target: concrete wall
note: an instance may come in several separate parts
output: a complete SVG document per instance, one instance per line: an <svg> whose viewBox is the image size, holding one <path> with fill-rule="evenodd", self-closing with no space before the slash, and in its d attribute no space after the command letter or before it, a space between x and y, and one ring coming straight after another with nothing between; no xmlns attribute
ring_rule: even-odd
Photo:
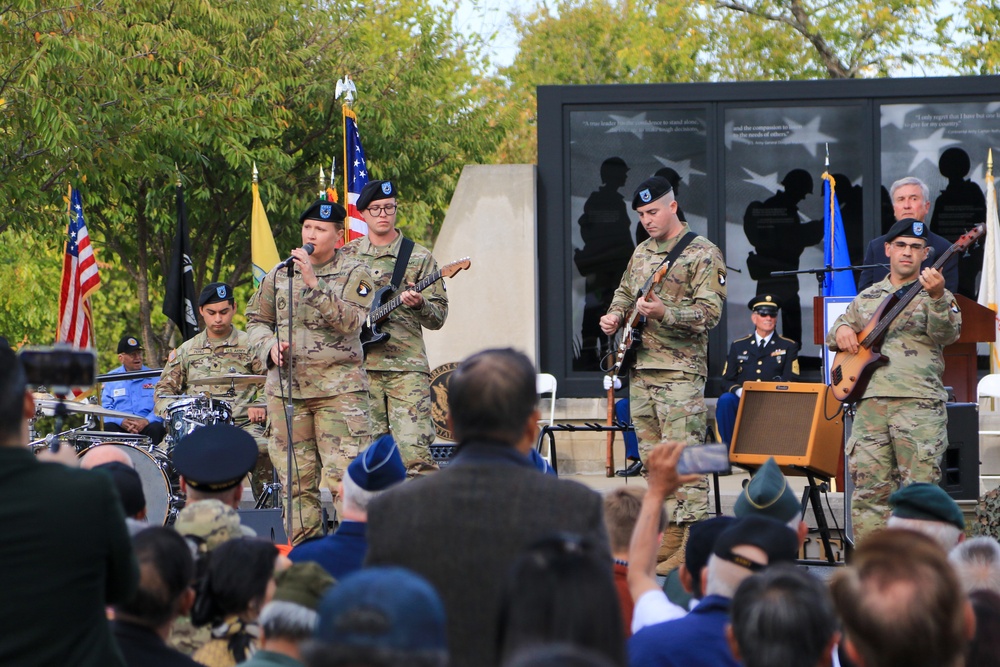
<svg viewBox="0 0 1000 667"><path fill-rule="evenodd" d="M445 280L449 297L449 316L442 330L423 332L431 369L450 362L457 362L475 352L492 347L513 347L524 352L537 364L538 352L536 169L534 165L468 165L464 169L432 252L440 266L467 256L471 258L471 268Z"/></svg>

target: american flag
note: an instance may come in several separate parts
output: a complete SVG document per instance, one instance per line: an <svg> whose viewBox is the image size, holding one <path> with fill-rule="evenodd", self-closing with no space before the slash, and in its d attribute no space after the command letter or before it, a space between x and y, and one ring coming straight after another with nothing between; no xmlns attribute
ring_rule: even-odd
<svg viewBox="0 0 1000 667"><path fill-rule="evenodd" d="M348 226L345 232L348 236L349 241L366 235L368 230L367 225L356 207L356 203L360 193L369 180L367 164L357 125L357 116L345 106L344 111L345 165L345 187L347 191L346 201L348 214Z"/></svg>
<svg viewBox="0 0 1000 667"><path fill-rule="evenodd" d="M59 322L57 342L65 342L82 349L93 346L93 328L89 297L100 285L98 267L82 212L82 200L79 190L72 188L69 214L68 237L65 248L59 304Z"/></svg>

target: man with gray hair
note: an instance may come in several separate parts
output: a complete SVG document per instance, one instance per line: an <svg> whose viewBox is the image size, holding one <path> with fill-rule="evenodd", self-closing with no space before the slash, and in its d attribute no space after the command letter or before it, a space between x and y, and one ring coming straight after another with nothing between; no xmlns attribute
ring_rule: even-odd
<svg viewBox="0 0 1000 667"><path fill-rule="evenodd" d="M258 621L261 633L258 651L245 663L246 667L302 667L300 644L314 635L319 617L317 611L324 594L335 584L335 580L316 562L295 563L275 576L276 589L273 598L262 608Z"/></svg>
<svg viewBox="0 0 1000 667"><path fill-rule="evenodd" d="M978 536L963 541L952 549L949 553L948 559L954 568L966 593L970 593L977 590L986 590L1000 594L1000 544L991 536Z"/></svg>
<svg viewBox="0 0 1000 667"><path fill-rule="evenodd" d="M367 549L366 531L368 516L368 507L371 501L387 489L405 480L406 470L400 451L392 435L386 434L379 438L348 465L347 470L339 485L338 497L342 499L342 522L333 534L308 540L294 547L288 557L295 563L315 561L332 576L338 580L350 573L362 568Z"/></svg>
<svg viewBox="0 0 1000 667"><path fill-rule="evenodd" d="M927 223L931 205L929 198L929 190L926 184L917 177L905 177L894 182L889 190L896 222L907 218ZM857 286L859 292L884 279L889 273L885 244L889 239L884 235L872 240L867 247L863 262L865 266L882 264L874 268L861 270ZM951 242L928 229L927 243L934 249L922 263L921 269L929 267L950 248ZM942 273L945 279L945 287L954 294L958 292L959 275L957 258L951 258L943 268Z"/></svg>

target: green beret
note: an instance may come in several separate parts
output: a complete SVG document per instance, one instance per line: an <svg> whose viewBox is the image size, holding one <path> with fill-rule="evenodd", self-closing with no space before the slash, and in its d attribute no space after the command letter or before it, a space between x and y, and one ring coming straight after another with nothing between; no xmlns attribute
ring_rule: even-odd
<svg viewBox="0 0 1000 667"><path fill-rule="evenodd" d="M272 600L277 601L291 602L314 611L318 609L320 601L327 590L337 582L322 566L312 561L293 563L290 567L275 575L276 588Z"/></svg>
<svg viewBox="0 0 1000 667"><path fill-rule="evenodd" d="M898 490L889 496L889 502L892 516L903 518L949 523L964 531L965 527L965 521L961 510L957 503L942 489L937 484L923 483L913 483Z"/></svg>
<svg viewBox="0 0 1000 667"><path fill-rule="evenodd" d="M771 456L757 471L738 497L734 506L735 517L754 516L766 516L786 524L796 517L801 517L802 509L801 503L789 486L775 459Z"/></svg>
<svg viewBox="0 0 1000 667"><path fill-rule="evenodd" d="M310 206L300 217L300 224L308 219L336 223L340 224L344 222L347 216L347 212L345 208L338 203L325 200L326 199L316 199Z"/></svg>

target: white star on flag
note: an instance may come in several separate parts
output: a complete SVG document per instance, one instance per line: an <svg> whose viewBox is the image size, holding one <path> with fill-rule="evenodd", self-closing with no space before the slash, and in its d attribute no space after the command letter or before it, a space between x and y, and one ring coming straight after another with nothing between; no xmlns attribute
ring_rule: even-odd
<svg viewBox="0 0 1000 667"><path fill-rule="evenodd" d="M913 171L922 161L927 160L936 166L940 155L943 149L954 144L960 144L961 142L957 140L948 139L944 137L945 128L939 128L929 138L910 141L909 145L915 149L917 153L910 165L908 171Z"/></svg>

